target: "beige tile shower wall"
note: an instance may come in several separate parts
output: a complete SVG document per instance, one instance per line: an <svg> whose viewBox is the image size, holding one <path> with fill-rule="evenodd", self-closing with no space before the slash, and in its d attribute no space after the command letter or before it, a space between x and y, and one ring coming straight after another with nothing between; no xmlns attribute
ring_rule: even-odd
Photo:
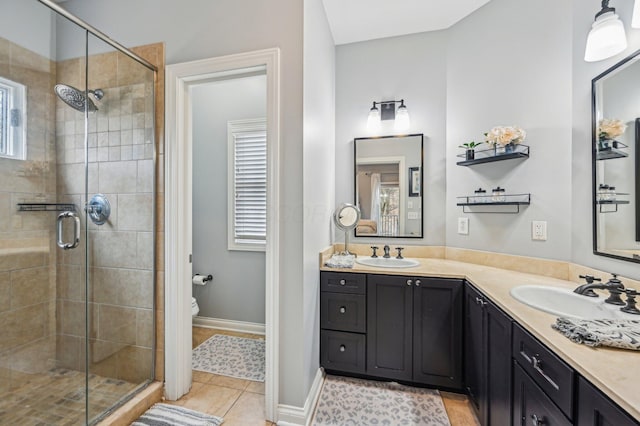
<svg viewBox="0 0 640 426"><path fill-rule="evenodd" d="M151 376L153 348L154 259L152 253L154 241L153 212L156 207L153 203L154 111L152 74L124 55L116 52L90 56L88 88L104 90L104 98L96 103L99 110L89 116L88 164L89 195L102 192L109 199L112 208L110 220L100 227L89 222L89 340L90 372L139 383ZM82 273L83 258L70 251L59 257L59 315L58 358L60 365L80 369L84 367L82 352L71 349L84 347L84 316L82 312L84 296ZM84 206L84 116L58 101L57 112L57 152L59 167L58 200ZM75 59L58 63L58 82L84 88L84 59Z"/></svg>
<svg viewBox="0 0 640 426"><path fill-rule="evenodd" d="M45 202L55 200L56 176L54 137L54 101L51 89L55 78L55 65L48 59L0 37L0 76L25 85L27 89L27 156L26 160L0 158L0 256L0 352L0 392L17 388L31 379L33 375L51 368L55 354L55 255L50 237L55 219L55 212L17 212L17 203L27 201Z"/></svg>

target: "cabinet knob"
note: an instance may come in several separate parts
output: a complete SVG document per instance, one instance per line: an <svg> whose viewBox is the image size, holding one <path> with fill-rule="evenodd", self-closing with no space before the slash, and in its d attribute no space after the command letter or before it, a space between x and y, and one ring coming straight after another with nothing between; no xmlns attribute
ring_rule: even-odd
<svg viewBox="0 0 640 426"><path fill-rule="evenodd" d="M544 418L544 416L540 417L539 418L536 414L532 414L531 416L532 422L532 426L541 426L545 424L546 422Z"/></svg>
<svg viewBox="0 0 640 426"><path fill-rule="evenodd" d="M413 280L410 279L409 278L406 282L408 286L411 286L413 284Z"/></svg>
<svg viewBox="0 0 640 426"><path fill-rule="evenodd" d="M421 284L421 281L420 280L416 280L415 284L418 288Z"/></svg>
<svg viewBox="0 0 640 426"><path fill-rule="evenodd" d="M340 353L341 352L345 352L346 351L346 347L345 345L341 345L339 348Z"/></svg>
<svg viewBox="0 0 640 426"><path fill-rule="evenodd" d="M481 305L482 305L482 299L480 297L476 297L475 300L476 304Z"/></svg>
<svg viewBox="0 0 640 426"><path fill-rule="evenodd" d="M346 313L346 308L345 306L342 306L339 308L339 312L342 314Z"/></svg>
<svg viewBox="0 0 640 426"><path fill-rule="evenodd" d="M346 280L345 279L341 279L339 282L340 285L343 286L346 284Z"/></svg>

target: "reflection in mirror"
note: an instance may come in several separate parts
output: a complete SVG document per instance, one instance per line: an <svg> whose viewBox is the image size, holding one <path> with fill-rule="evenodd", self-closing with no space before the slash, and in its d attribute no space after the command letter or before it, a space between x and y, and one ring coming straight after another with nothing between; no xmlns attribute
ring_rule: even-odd
<svg viewBox="0 0 640 426"><path fill-rule="evenodd" d="M594 254L640 262L640 213L637 202L638 194L638 170L639 157L637 135L637 119L640 115L640 64L637 52L595 78L592 83L593 105L593 153Z"/></svg>
<svg viewBox="0 0 640 426"><path fill-rule="evenodd" d="M354 139L355 202L362 214L355 231L356 237L376 237L419 238L423 236L422 214L423 202L422 186L423 150L423 134L415 134L403 136L389 136L373 138L358 138Z"/></svg>

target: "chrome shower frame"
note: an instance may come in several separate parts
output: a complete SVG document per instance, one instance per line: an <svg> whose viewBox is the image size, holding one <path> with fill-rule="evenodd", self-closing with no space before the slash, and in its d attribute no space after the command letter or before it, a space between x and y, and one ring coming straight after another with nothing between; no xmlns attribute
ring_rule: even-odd
<svg viewBox="0 0 640 426"><path fill-rule="evenodd" d="M85 30L85 56L88 57L88 36L91 34L116 50L139 63L153 72L153 79L154 89L151 95L155 113L152 116L152 125L154 138L152 159L153 163L153 171L157 170L157 146L158 140L157 135L155 107L156 103L156 87L158 79L158 68L148 61L112 39L102 32L63 8L52 0L37 0L43 5ZM98 423L138 394L155 380L157 339L156 338L157 327L154 319L153 324L153 344L151 372L150 378L141 384L137 388L94 419L91 424ZM156 175L154 171L152 186L152 244L153 266L152 275L153 295L152 308L155 318L157 310L156 298L157 294L156 282L157 278L157 255L156 251L157 243L157 219L156 208L157 194ZM88 165L88 126L89 110L85 107L85 138L84 142L85 150L85 188L88 188L88 176L86 172ZM92 91L86 86L83 93L89 101L88 94L92 93L98 100L105 94L99 89ZM87 423L89 422L88 413L89 392L85 397ZM89 318L89 303L85 302L85 318ZM85 353L85 366L89 365L88 349ZM86 341L89 342L87 326L85 327ZM89 374L87 369L85 376L87 387ZM85 63L85 74L88 75L88 63ZM87 231L88 227L85 227L85 241L87 241ZM86 224L88 212L84 210ZM88 263L86 259L85 266L88 270ZM89 258L86 252L85 259ZM85 250L89 250L87 244Z"/></svg>

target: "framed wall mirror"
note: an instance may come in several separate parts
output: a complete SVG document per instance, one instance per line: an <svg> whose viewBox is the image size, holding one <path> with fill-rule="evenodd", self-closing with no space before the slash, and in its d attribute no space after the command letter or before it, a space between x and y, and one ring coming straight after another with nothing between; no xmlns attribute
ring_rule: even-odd
<svg viewBox="0 0 640 426"><path fill-rule="evenodd" d="M423 134L413 134L401 136L389 136L370 138L354 138L355 204L360 210L361 217L355 230L355 237L414 238L423 238Z"/></svg>
<svg viewBox="0 0 640 426"><path fill-rule="evenodd" d="M640 176L640 82L640 50L620 62L593 79L592 84L592 130L593 148L592 152L593 182L593 220L594 254L640 263Z"/></svg>

